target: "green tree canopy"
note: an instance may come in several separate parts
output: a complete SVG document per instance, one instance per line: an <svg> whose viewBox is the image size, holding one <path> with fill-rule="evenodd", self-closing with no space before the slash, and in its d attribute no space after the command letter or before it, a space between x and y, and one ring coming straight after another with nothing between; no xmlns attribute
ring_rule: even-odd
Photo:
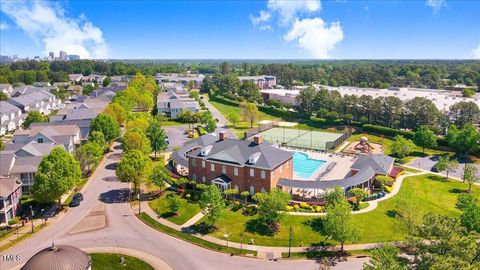
<svg viewBox="0 0 480 270"><path fill-rule="evenodd" d="M150 145L155 154L155 159L157 156L157 152L165 150L168 146L167 141L166 143L167 136L164 129L161 126L161 124L159 120L153 119L154 120L150 121L149 125L146 131L146 135L150 141Z"/></svg>
<svg viewBox="0 0 480 270"><path fill-rule="evenodd" d="M141 183L149 177L151 170L151 159L142 152L138 150L131 150L123 155L121 160L116 170L116 174L120 181L126 182L130 182L134 184L134 190L137 190Z"/></svg>
<svg viewBox="0 0 480 270"><path fill-rule="evenodd" d="M88 175L92 168L98 164L102 158L104 152L103 147L94 142L87 142L79 147L75 150L74 155L80 166L83 175Z"/></svg>
<svg viewBox="0 0 480 270"><path fill-rule="evenodd" d="M127 152L134 150L138 150L142 152L147 155L151 152L151 148L150 143L146 135L142 132L135 130L130 130L125 133L125 134L122 139L122 148Z"/></svg>
<svg viewBox="0 0 480 270"><path fill-rule="evenodd" d="M80 181L82 173L78 162L67 151L60 147L55 147L50 153L50 154L44 157L38 167L38 170L35 176L35 180L32 187L32 191L34 199L42 203L51 203L60 199L62 195L74 187Z"/></svg>
<svg viewBox="0 0 480 270"><path fill-rule="evenodd" d="M417 146L422 147L423 151L424 154L425 152L425 148L432 148L436 146L437 146L437 140L435 135L434 132L424 125L421 125L415 133L413 137L413 141Z"/></svg>
<svg viewBox="0 0 480 270"><path fill-rule="evenodd" d="M92 132L96 131L100 131L104 136L105 140L109 142L117 138L120 134L120 129L118 124L112 116L108 114L102 113L92 120L90 127Z"/></svg>
<svg viewBox="0 0 480 270"><path fill-rule="evenodd" d="M400 135L394 136L394 140L391 146L391 150L392 154L399 158L403 158L409 155L413 152L414 148L414 145L412 141L407 139Z"/></svg>
<svg viewBox="0 0 480 270"><path fill-rule="evenodd" d="M326 217L324 221L324 232L326 236L334 240L339 242L341 245L341 250L343 253L344 243L350 241L355 242L359 236L358 231L353 223L352 210L346 199L345 199L337 203L326 206Z"/></svg>
<svg viewBox="0 0 480 270"><path fill-rule="evenodd" d="M205 215L207 223L211 226L214 226L216 222L220 220L222 214L226 206L225 201L221 193L217 187L213 185L208 185L202 193L200 197L199 204L203 214Z"/></svg>
<svg viewBox="0 0 480 270"><path fill-rule="evenodd" d="M290 195L280 189L273 189L267 193L256 193L253 197L257 203L258 207L258 212L261 220L263 220L269 227L273 231L278 231L278 224L283 216L283 212L285 208L289 203L291 199Z"/></svg>
<svg viewBox="0 0 480 270"><path fill-rule="evenodd" d="M127 113L125 109L118 103L111 103L105 108L104 112L105 114L109 114L110 115L115 119L119 126L123 126L124 125L127 118Z"/></svg>
<svg viewBox="0 0 480 270"><path fill-rule="evenodd" d="M259 115L259 111L257 107L254 103L247 103L245 106L244 111L244 115L245 115L247 120L250 124L250 127L253 127L254 121L255 123L258 119Z"/></svg>
<svg viewBox="0 0 480 270"><path fill-rule="evenodd" d="M23 128L26 129L30 126L31 123L44 122L48 122L48 117L44 115L37 111L29 111L22 125Z"/></svg>

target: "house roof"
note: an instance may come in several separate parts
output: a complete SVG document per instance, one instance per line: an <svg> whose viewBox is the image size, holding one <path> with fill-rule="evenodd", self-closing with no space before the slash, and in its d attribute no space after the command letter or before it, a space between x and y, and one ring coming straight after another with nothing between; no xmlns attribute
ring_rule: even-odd
<svg viewBox="0 0 480 270"><path fill-rule="evenodd" d="M0 154L0 175L4 176L8 176L10 175L10 171L13 166L15 158L15 156L13 152L1 151Z"/></svg>
<svg viewBox="0 0 480 270"><path fill-rule="evenodd" d="M384 174L384 175L388 174L388 173L394 162L394 158L391 157L386 155L378 154L376 155L361 156L352 164L351 168L357 170L363 170L367 168L367 167L371 167L377 174Z"/></svg>
<svg viewBox="0 0 480 270"><path fill-rule="evenodd" d="M14 153L16 153L21 150L33 156L41 156L48 155L51 151L56 145L55 143L38 143L34 141L30 142L26 144L20 143L13 143L5 144L5 147L4 151Z"/></svg>
<svg viewBox="0 0 480 270"><path fill-rule="evenodd" d="M37 172L39 164L40 164L43 158L43 156L29 156L27 157L17 157L16 156L14 165L10 172L11 173L33 173Z"/></svg>
<svg viewBox="0 0 480 270"><path fill-rule="evenodd" d="M6 198L21 186L22 183L16 178L12 178L14 177L10 178L0 178L0 197L5 198Z"/></svg>
<svg viewBox="0 0 480 270"><path fill-rule="evenodd" d="M259 144L254 143L254 142L228 138L222 141L218 140L213 143L210 151L206 155L202 155L200 149L194 150L187 154L187 156L197 157L206 160L222 162L239 165L240 166L246 166L270 169L275 168L293 156L293 152L286 151L272 146L266 142ZM252 164L250 158L253 155L258 155L258 159Z"/></svg>
<svg viewBox="0 0 480 270"><path fill-rule="evenodd" d="M188 165L188 161L186 157L186 153L192 149L196 147L202 147L213 144L214 142L218 140L217 136L213 134L206 134L202 136L201 136L186 143L181 148L176 151L175 150L172 154L172 159L177 163L185 167L189 166Z"/></svg>
<svg viewBox="0 0 480 270"><path fill-rule="evenodd" d="M0 114L8 114L12 112L18 112L20 109L12 104L8 102L4 101L0 101Z"/></svg>

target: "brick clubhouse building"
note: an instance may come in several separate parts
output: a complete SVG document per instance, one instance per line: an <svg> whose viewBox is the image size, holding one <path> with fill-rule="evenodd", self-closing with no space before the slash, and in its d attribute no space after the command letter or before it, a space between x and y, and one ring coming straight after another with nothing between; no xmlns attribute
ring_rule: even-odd
<svg viewBox="0 0 480 270"><path fill-rule="evenodd" d="M267 192L276 187L280 179L291 179L293 175L293 152L286 151L272 146L268 143L263 141L261 135L255 136L253 141L241 140L228 138L226 132L220 132L217 136L213 134L207 134L187 143L177 151L173 153L173 164L177 171L187 174L186 169L188 167L188 178L201 183L213 184L223 191L227 189L234 188L240 191L249 191L252 195L257 192Z"/></svg>

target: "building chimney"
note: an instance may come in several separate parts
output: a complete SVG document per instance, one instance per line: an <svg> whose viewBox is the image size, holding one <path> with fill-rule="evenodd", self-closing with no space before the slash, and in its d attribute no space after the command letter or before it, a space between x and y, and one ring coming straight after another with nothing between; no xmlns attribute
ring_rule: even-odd
<svg viewBox="0 0 480 270"><path fill-rule="evenodd" d="M259 135L255 135L254 138L254 143L258 145L263 143L263 140L262 135L258 134Z"/></svg>
<svg viewBox="0 0 480 270"><path fill-rule="evenodd" d="M222 141L228 138L228 135L226 131L222 131L220 132L219 133L219 140Z"/></svg>

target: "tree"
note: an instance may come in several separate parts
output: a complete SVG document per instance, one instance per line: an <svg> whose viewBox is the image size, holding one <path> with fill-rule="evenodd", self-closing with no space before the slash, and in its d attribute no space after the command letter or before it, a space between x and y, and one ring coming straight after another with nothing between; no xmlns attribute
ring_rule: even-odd
<svg viewBox="0 0 480 270"><path fill-rule="evenodd" d="M344 199L345 201L345 193L343 189L341 187L337 186L334 189L328 192L324 195L325 205L333 205L342 202Z"/></svg>
<svg viewBox="0 0 480 270"><path fill-rule="evenodd" d="M209 133L214 132L214 131L216 128L216 121L210 111L208 111L201 114L201 123L204 124L205 128L205 130Z"/></svg>
<svg viewBox="0 0 480 270"><path fill-rule="evenodd" d="M403 136L399 135L398 135L394 137L394 140L391 146L391 150L392 154L399 158L403 158L407 156L413 151L414 147L414 145L412 141L404 138Z"/></svg>
<svg viewBox="0 0 480 270"><path fill-rule="evenodd" d="M151 110L154 104L154 101L152 95L147 92L142 94L137 98L137 108L142 111L147 111Z"/></svg>
<svg viewBox="0 0 480 270"><path fill-rule="evenodd" d="M458 167L458 161L454 159L455 160L449 160L451 159L447 156L449 155L442 155L438 157L438 161L434 166L434 167L438 172L445 171L446 171L446 178L448 181L449 177L449 172L452 171L456 170Z"/></svg>
<svg viewBox="0 0 480 270"><path fill-rule="evenodd" d="M162 189L164 188L171 178L163 169L163 165L158 165L153 168L152 172L149 177L150 181Z"/></svg>
<svg viewBox="0 0 480 270"><path fill-rule="evenodd" d="M355 197L355 208L358 209L360 204L360 201L366 197L368 196L368 194L364 189L358 188L354 188L348 191L349 195Z"/></svg>
<svg viewBox="0 0 480 270"><path fill-rule="evenodd" d="M380 186L381 190L385 190L385 187L389 184L387 183L391 183L395 180L393 178L387 175L377 175L375 178L375 182Z"/></svg>
<svg viewBox="0 0 480 270"><path fill-rule="evenodd" d="M283 212L285 208L289 203L291 199L290 195L280 189L273 189L267 193L256 193L253 197L257 203L258 207L257 207L259 215L261 220L267 224L271 231L276 232L279 228L278 224L283 216Z"/></svg>
<svg viewBox="0 0 480 270"><path fill-rule="evenodd" d="M165 150L168 146L167 141L166 143L167 136L164 130L161 126L161 122L155 119L150 122L150 123L146 131L146 135L150 141L150 145L152 149L154 152L155 158L157 158L157 152Z"/></svg>
<svg viewBox="0 0 480 270"><path fill-rule="evenodd" d="M252 81L248 80L244 80L246 81L243 81L239 89L239 95L244 98L249 102L255 102L261 100L261 96L259 86L258 88L257 84Z"/></svg>
<svg viewBox="0 0 480 270"><path fill-rule="evenodd" d="M437 146L437 140L435 135L434 132L424 125L421 125L415 133L413 137L413 141L417 146L422 147L423 151L424 154L425 152L425 148L432 148L436 146Z"/></svg>
<svg viewBox="0 0 480 270"><path fill-rule="evenodd" d="M467 124L464 128L460 130L454 125L450 126L447 135L447 140L450 146L455 149L457 153L462 155L467 158L469 154L480 147L480 132L477 131L475 126L471 124Z"/></svg>
<svg viewBox="0 0 480 270"><path fill-rule="evenodd" d="M103 148L101 149L105 149L107 146L107 144L104 136L102 132L98 131L93 131L89 133L88 142L96 143L97 144Z"/></svg>
<svg viewBox="0 0 480 270"><path fill-rule="evenodd" d="M116 174L120 181L126 182L130 182L134 184L135 192L140 185L150 174L151 164L151 159L142 152L138 150L133 150L128 152L123 155L121 160L116 170Z"/></svg>
<svg viewBox="0 0 480 270"><path fill-rule="evenodd" d="M124 150L124 151L128 152L134 150L138 150L147 155L151 152L151 149L149 141L146 135L142 132L135 130L131 130L126 132L122 139L122 146Z"/></svg>
<svg viewBox="0 0 480 270"><path fill-rule="evenodd" d="M243 199L245 204L247 204L247 200L250 195L251 194L247 191L243 191L240 193L240 197Z"/></svg>
<svg viewBox="0 0 480 270"><path fill-rule="evenodd" d="M313 87L309 87L299 92L301 93L296 97L297 109L300 113L308 117L309 117L313 114L312 113L318 110L316 104L318 105L322 101L318 102L313 102L316 98L316 91ZM327 93L328 95L328 90L323 90ZM322 91L321 89L319 92Z"/></svg>
<svg viewBox="0 0 480 270"><path fill-rule="evenodd" d="M106 87L110 85L112 81L111 77L106 77L103 81L103 87Z"/></svg>
<svg viewBox="0 0 480 270"><path fill-rule="evenodd" d="M399 258L400 250L395 245L389 244L385 244L380 247L372 250L369 262L364 264L363 269L366 270L401 270L406 269L402 264Z"/></svg>
<svg viewBox="0 0 480 270"><path fill-rule="evenodd" d="M91 125L90 123L91 132L98 131L100 131L104 136L105 140L109 142L113 140L119 136L120 134L120 129L118 124L115 120L111 115L102 113L92 120Z"/></svg>
<svg viewBox="0 0 480 270"><path fill-rule="evenodd" d="M347 241L351 241L355 242L358 238L358 232L353 223L352 217L351 208L346 199L345 199L337 203L326 206L326 217L324 221L324 231L326 236L338 242L340 242L341 246L341 253L344 249L344 243Z"/></svg>
<svg viewBox="0 0 480 270"><path fill-rule="evenodd" d="M238 189L228 189L224 191L224 195L225 195L227 199L234 198L234 196L238 194Z"/></svg>
<svg viewBox="0 0 480 270"><path fill-rule="evenodd" d="M463 174L463 178L464 182L468 183L469 187L468 191L471 192L471 188L473 184L479 182L480 180L480 178L478 174L478 170L474 165L470 164L466 164L464 170Z"/></svg>
<svg viewBox="0 0 480 270"><path fill-rule="evenodd" d="M118 103L111 103L105 108L104 113L111 115L114 118L120 127L124 125L127 118L127 113L125 109Z"/></svg>
<svg viewBox="0 0 480 270"><path fill-rule="evenodd" d="M0 101L5 101L9 99L9 98L5 93L1 92L0 93Z"/></svg>
<svg viewBox="0 0 480 270"><path fill-rule="evenodd" d="M476 197L473 193L464 193L459 195L457 199L456 207L462 211L460 218L462 226L463 226L469 231L476 231L480 233L480 206Z"/></svg>
<svg viewBox="0 0 480 270"><path fill-rule="evenodd" d="M103 152L104 152L103 147L93 142L87 142L81 146L76 149L74 155L80 166L83 175L88 175L92 168L98 164L102 158Z"/></svg>
<svg viewBox="0 0 480 270"><path fill-rule="evenodd" d="M454 124L461 128L465 127L468 124L472 124L474 125L480 123L480 108L475 102L471 101L467 102L461 101L449 107L449 118L453 120Z"/></svg>
<svg viewBox="0 0 480 270"><path fill-rule="evenodd" d="M60 202L61 196L77 185L80 181L82 173L78 162L65 150L59 147L55 147L48 156L44 156L38 167L38 168L32 188L33 198L40 203L51 203L57 200Z"/></svg>
<svg viewBox="0 0 480 270"><path fill-rule="evenodd" d="M27 115L23 123L22 122L22 127L23 129L27 129L29 127L31 123L44 122L48 122L48 117L44 115L37 111L29 111Z"/></svg>
<svg viewBox="0 0 480 270"><path fill-rule="evenodd" d="M202 193L200 197L199 204L203 214L204 214L207 222L210 226L214 226L217 221L220 220L222 214L225 208L225 202L221 193L217 187L213 185L209 185Z"/></svg>
<svg viewBox="0 0 480 270"><path fill-rule="evenodd" d="M147 119L144 115L137 115L136 117L127 121L127 126L126 124L127 130L135 130L141 132L146 132L147 129L149 125L149 121Z"/></svg>
<svg viewBox="0 0 480 270"><path fill-rule="evenodd" d="M180 200L179 196L173 193L169 193L166 197L167 198L168 206L169 209L172 214L173 212L176 216L180 206Z"/></svg>
<svg viewBox="0 0 480 270"><path fill-rule="evenodd" d="M241 118L240 120L240 115L237 113L233 111L231 112L227 115L227 120L232 123L233 127L235 127L238 122L240 122Z"/></svg>
<svg viewBox="0 0 480 270"><path fill-rule="evenodd" d="M245 115L248 122L250 122L250 126L251 128L253 127L253 123L257 120L259 116L259 112L257 106L253 103L247 103L244 109L245 111Z"/></svg>

